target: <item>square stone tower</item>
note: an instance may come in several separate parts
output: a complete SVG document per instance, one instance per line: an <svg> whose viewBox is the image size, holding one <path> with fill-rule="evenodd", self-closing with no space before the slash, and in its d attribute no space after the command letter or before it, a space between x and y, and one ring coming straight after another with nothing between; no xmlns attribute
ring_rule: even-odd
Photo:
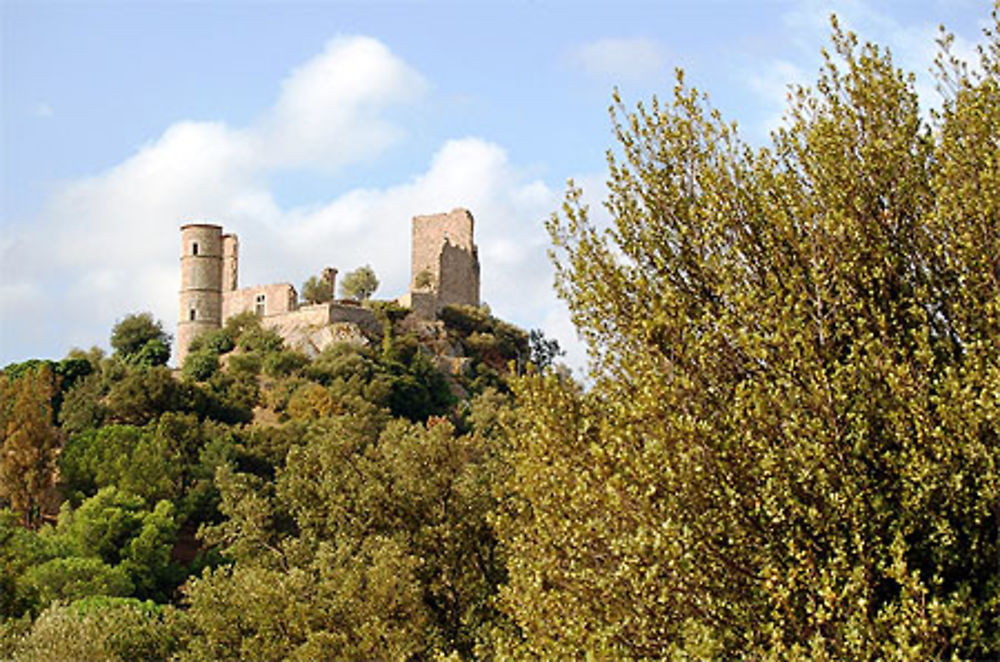
<svg viewBox="0 0 1000 662"><path fill-rule="evenodd" d="M430 294L434 296L437 309L449 305L467 305L478 306L480 302L480 267L477 247L474 241L474 218L467 209L457 208L450 212L412 217L412 253L410 290L413 297Z"/></svg>

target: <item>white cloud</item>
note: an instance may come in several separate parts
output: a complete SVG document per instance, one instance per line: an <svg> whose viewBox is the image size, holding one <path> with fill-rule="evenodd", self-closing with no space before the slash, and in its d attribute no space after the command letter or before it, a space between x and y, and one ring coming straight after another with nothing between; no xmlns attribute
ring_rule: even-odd
<svg viewBox="0 0 1000 662"><path fill-rule="evenodd" d="M409 281L410 216L464 207L473 211L482 264L482 296L497 315L528 327L556 324L547 332L568 347L575 343L567 334L566 315L551 317L559 305L554 296L543 220L558 204L557 193L510 162L502 146L476 137L449 140L432 156L423 171L393 186L353 189L317 205L281 207L267 186L268 174L287 167L329 170L376 155L400 137L404 130L386 119L386 111L418 102L427 85L423 78L373 39L343 38L329 42L323 52L297 69L285 80L275 104L248 127L239 128L216 122L180 121L116 166L100 174L66 184L53 195L44 211L27 226L15 227L0 247L0 320L4 320L0 349L11 361L39 351L64 352L73 344L103 343L115 321L128 312L149 310L171 330L176 327L180 224L200 219L221 224L241 238L241 283L301 282L327 265L346 271L370 262L383 282L379 295L389 298L403 293Z"/></svg>
<svg viewBox="0 0 1000 662"><path fill-rule="evenodd" d="M401 128L382 118L381 111L392 105L411 102L423 95L428 86L421 75L395 56L380 42L367 37L335 38L327 43L324 52L295 70L283 83L280 97L274 107L257 128L256 152L272 166L291 165L310 165L334 169L357 159L379 154L402 136Z"/></svg>
<svg viewBox="0 0 1000 662"><path fill-rule="evenodd" d="M570 61L587 74L600 79L610 79L614 81L639 80L654 78L662 75L665 69L666 57L665 49L657 41L646 38L604 38L578 46L570 54Z"/></svg>

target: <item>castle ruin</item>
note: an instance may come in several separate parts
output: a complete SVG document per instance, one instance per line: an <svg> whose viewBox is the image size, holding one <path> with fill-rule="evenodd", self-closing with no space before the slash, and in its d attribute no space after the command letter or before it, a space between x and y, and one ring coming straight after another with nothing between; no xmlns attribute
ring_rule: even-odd
<svg viewBox="0 0 1000 662"><path fill-rule="evenodd" d="M333 300L328 303L310 304L300 303L295 287L289 282L238 288L239 244L237 236L214 224L191 223L181 226L181 279L177 341L177 363L182 366L192 340L203 333L220 328L232 316L251 311L260 317L263 325L276 331L292 346L315 351L335 339L328 334L317 343L314 332L325 330L336 324L352 324L362 330L378 332L378 326L372 312L353 301ZM413 217L412 222L412 254L409 292L395 300L421 319L434 319L439 311L447 305L479 305L480 271L477 248L474 242L474 219L469 211L459 208L447 213ZM337 270L329 267L323 270L323 278L334 295ZM311 332L314 339L307 348L302 346Z"/></svg>

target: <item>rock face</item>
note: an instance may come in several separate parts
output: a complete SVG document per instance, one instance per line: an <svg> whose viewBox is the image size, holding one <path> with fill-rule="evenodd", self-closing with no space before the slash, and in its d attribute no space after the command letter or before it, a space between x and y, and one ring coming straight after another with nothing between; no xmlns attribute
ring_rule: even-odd
<svg viewBox="0 0 1000 662"><path fill-rule="evenodd" d="M313 324L291 317L278 323L265 319L265 324L279 333L284 339L288 346L314 358L330 345L343 342L364 346L371 343L358 324L351 322L335 322L323 324Z"/></svg>

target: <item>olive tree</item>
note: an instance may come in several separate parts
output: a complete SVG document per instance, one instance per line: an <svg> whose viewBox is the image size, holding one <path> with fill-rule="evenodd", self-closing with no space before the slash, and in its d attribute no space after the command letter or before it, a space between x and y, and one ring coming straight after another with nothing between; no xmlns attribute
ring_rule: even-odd
<svg viewBox="0 0 1000 662"><path fill-rule="evenodd" d="M680 74L672 97L628 109L617 99L613 112L619 149L609 154L609 229L598 229L575 186L549 227L555 242L559 290L591 352L593 386L586 394L555 376L526 378L517 389L523 407L509 428L513 451L506 506L496 521L511 573L501 603L521 629L506 642L519 657L613 659L900 659L989 658L1000 649L1000 281L1000 51L996 11L975 74L952 61L943 38L940 65L945 100L930 122L922 118L912 77L895 68L887 51L834 28L833 45L814 87L794 93L784 126L766 147L753 150Z"/></svg>
<svg viewBox="0 0 1000 662"><path fill-rule="evenodd" d="M379 282L374 271L368 264L345 275L340 286L341 295L347 298L352 298L361 301L367 300L378 288Z"/></svg>

